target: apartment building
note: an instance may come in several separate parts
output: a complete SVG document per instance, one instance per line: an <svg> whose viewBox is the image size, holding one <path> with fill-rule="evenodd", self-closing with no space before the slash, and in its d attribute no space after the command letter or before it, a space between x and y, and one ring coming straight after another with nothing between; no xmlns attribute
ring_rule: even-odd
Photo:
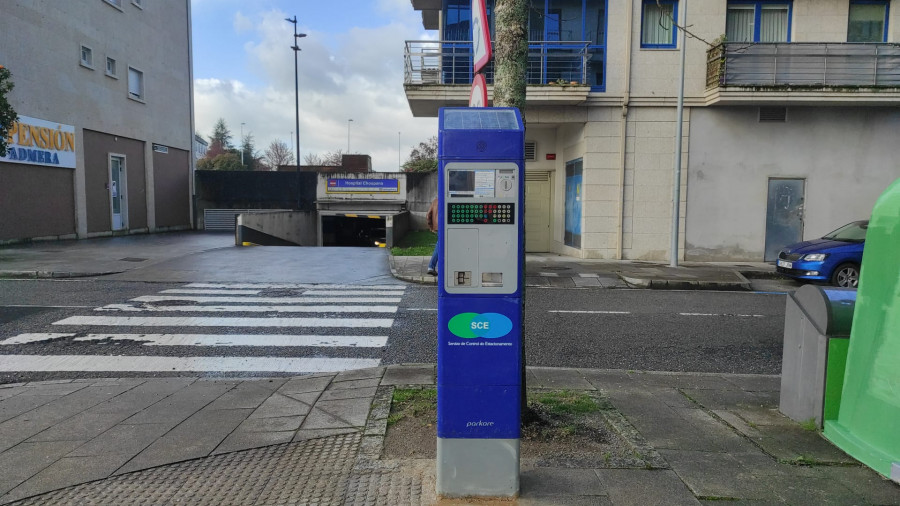
<svg viewBox="0 0 900 506"><path fill-rule="evenodd" d="M900 173L900 9L889 0L530 0L526 120L526 250L536 252L552 252L582 258L660 260L669 259L673 216L676 116L682 49L685 59L679 226L679 259L702 261L773 261L781 245L818 237L850 221L868 218L876 198ZM470 0L411 0L426 29L437 30L437 41L407 41L405 56L405 91L414 116L436 116L439 107L467 105L471 81ZM679 25L691 32L682 48ZM493 31L493 0L486 0ZM486 72L490 95L491 67Z"/></svg>
<svg viewBox="0 0 900 506"><path fill-rule="evenodd" d="M190 0L85 0L61 2L52 0L4 0L0 16L0 64L11 70L15 87L8 99L20 117L9 136L9 155L0 159L0 243L45 239L76 238L182 229L191 227L191 178L193 133L190 10Z"/></svg>

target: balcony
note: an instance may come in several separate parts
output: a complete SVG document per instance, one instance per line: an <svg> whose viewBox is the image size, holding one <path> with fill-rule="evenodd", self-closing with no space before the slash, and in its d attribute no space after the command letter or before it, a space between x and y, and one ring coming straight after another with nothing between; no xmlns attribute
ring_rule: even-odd
<svg viewBox="0 0 900 506"><path fill-rule="evenodd" d="M711 105L864 105L876 106L900 104L900 44L845 43L725 43L707 50L707 79L706 104Z"/></svg>
<svg viewBox="0 0 900 506"><path fill-rule="evenodd" d="M404 57L404 86L409 104L414 116L436 116L438 108L446 106L464 106L468 104L473 76L472 67L472 43L467 41L406 41ZM603 82L602 63L604 55L602 50L588 50L589 42L530 42L526 75L527 87L526 101L530 105L576 105L585 101L592 86ZM483 69L490 97L494 76L494 69L492 61Z"/></svg>

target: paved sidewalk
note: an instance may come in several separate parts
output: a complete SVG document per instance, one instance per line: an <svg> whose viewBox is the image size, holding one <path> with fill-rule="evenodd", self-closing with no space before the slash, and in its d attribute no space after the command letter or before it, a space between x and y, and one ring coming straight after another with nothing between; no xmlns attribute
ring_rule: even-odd
<svg viewBox="0 0 900 506"><path fill-rule="evenodd" d="M433 459L387 460L381 456L392 388L396 385L434 385L434 365L400 365L339 373L275 379L217 379L201 378L74 380L0 386L0 502L33 505L80 504L435 504ZM586 390L605 397L625 420L615 428L648 463L638 468L562 468L522 461L520 504L710 504L724 500L753 504L900 504L900 487L852 460L813 431L806 430L777 412L779 381L778 376L633 372L606 370L529 368L528 388ZM440 504L467 504L461 499Z"/></svg>
<svg viewBox="0 0 900 506"><path fill-rule="evenodd" d="M751 290L751 279L780 278L772 264L747 262L743 263L708 263L686 262L675 268L669 267L668 263L656 262L604 260L589 260L542 253L526 254L526 286L628 288L674 289ZM430 257L414 257L392 256L390 260L392 273L396 278L412 282L430 284L436 283L436 277L425 274Z"/></svg>

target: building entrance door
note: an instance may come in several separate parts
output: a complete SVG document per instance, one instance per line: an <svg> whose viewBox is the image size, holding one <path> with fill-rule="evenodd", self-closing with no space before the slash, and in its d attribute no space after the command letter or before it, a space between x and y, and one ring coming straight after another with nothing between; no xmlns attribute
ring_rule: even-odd
<svg viewBox="0 0 900 506"><path fill-rule="evenodd" d="M550 173L543 171L527 171L525 175L525 226L526 252L550 252L551 182Z"/></svg>
<svg viewBox="0 0 900 506"><path fill-rule="evenodd" d="M111 207L112 227L112 231L123 230L127 228L127 217L126 190L127 186L124 156L116 155L110 155L109 162L110 172L109 187Z"/></svg>
<svg viewBox="0 0 900 506"><path fill-rule="evenodd" d="M803 233L803 219L805 179L782 179L770 178L768 184L767 214L766 218L765 261L775 261L781 248L787 245L801 241Z"/></svg>

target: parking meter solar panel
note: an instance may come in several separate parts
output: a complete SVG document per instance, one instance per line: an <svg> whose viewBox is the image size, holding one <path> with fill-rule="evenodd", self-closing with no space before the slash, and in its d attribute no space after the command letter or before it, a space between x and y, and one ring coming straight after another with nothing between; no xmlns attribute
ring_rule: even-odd
<svg viewBox="0 0 900 506"><path fill-rule="evenodd" d="M509 109L496 109L475 108L471 109L449 109L444 111L443 122L442 128L446 130L514 130L519 128L519 124L515 112Z"/></svg>

